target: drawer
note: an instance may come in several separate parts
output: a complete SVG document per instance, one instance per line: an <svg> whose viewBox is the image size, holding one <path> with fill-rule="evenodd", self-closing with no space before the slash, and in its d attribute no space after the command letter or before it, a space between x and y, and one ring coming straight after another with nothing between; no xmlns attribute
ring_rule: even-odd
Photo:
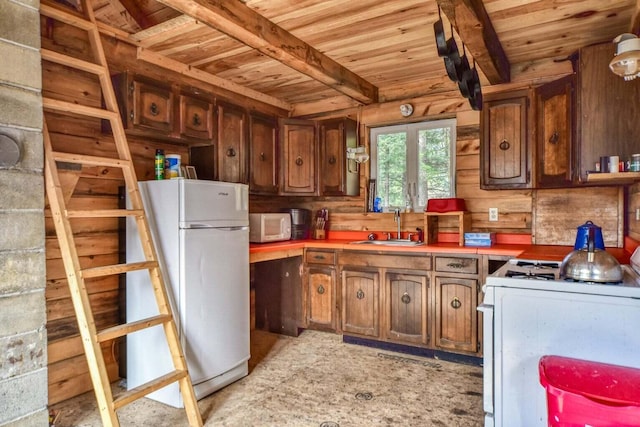
<svg viewBox="0 0 640 427"><path fill-rule="evenodd" d="M466 273L464 274L478 274L478 259L469 257L459 257L439 256L435 256L435 270L439 272Z"/></svg>
<svg viewBox="0 0 640 427"><path fill-rule="evenodd" d="M333 251L308 250L306 249L305 256L305 263L312 264L335 265L336 261L335 256L335 252Z"/></svg>
<svg viewBox="0 0 640 427"><path fill-rule="evenodd" d="M367 253L362 251L345 251L340 254L339 261L341 265L357 266L366 267L406 269L419 270L431 270L431 256L427 254L415 255L399 255L383 254L385 255Z"/></svg>

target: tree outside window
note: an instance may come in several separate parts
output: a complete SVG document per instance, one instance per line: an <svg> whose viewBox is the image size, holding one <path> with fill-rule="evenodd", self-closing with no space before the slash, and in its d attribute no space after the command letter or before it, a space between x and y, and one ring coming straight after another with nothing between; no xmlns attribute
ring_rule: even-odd
<svg viewBox="0 0 640 427"><path fill-rule="evenodd" d="M376 196L381 198L383 207L388 209L403 208L410 202L414 210L423 210L428 200L434 198L455 197L455 120L451 119L375 128L371 128L371 177L376 179Z"/></svg>

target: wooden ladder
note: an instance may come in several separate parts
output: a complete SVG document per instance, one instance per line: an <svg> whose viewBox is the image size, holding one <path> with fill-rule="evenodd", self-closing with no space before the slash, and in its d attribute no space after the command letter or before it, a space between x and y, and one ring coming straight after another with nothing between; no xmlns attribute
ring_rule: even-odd
<svg viewBox="0 0 640 427"><path fill-rule="evenodd" d="M45 119L43 130L46 190L82 341L103 425L108 426L119 426L116 410L157 390L175 382L179 383L189 424L193 426L203 426L202 421L165 287L144 210L132 159L120 115L94 13L87 0L81 0L84 16L43 4L39 7L41 14L47 17L81 29L87 32L95 62L86 61L43 48L41 52L42 59L98 76L104 100L104 108L79 105L62 100L43 97L43 109L47 111L102 119L110 122L117 153L117 158L101 157L54 151ZM138 387L113 397L100 343L161 324L164 329L175 370ZM157 316L115 326L97 331L86 286L85 279L121 274L138 270L148 270L159 311ZM129 216L135 217L145 258L142 262L85 268L81 267L71 225L71 218L119 218ZM58 162L94 166L121 168L132 209L68 210L58 170Z"/></svg>

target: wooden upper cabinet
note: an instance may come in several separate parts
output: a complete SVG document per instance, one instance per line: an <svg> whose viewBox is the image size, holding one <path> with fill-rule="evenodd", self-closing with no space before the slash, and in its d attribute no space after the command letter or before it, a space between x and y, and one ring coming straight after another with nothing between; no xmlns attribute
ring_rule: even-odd
<svg viewBox="0 0 640 427"><path fill-rule="evenodd" d="M278 142L277 119L251 114L249 119L250 121L250 129L249 133L250 145L249 170L250 174L249 183L250 192L254 194L277 194L279 189L278 176Z"/></svg>
<svg viewBox="0 0 640 427"><path fill-rule="evenodd" d="M205 140L211 140L213 136L213 106L212 102L194 97L183 93L180 95L179 110L179 127L181 136L195 138Z"/></svg>
<svg viewBox="0 0 640 427"><path fill-rule="evenodd" d="M173 130L174 124L173 108L174 96L171 88L148 82L141 80L133 80L129 85L129 89L131 100L129 108L129 118L133 126L158 131L164 133L169 133Z"/></svg>
<svg viewBox="0 0 640 427"><path fill-rule="evenodd" d="M621 161L629 160L631 154L640 153L640 79L627 81L611 72L608 65L614 55L615 46L612 42L586 47L580 50L579 55L577 90L578 104L578 140L580 147L578 161L579 177L582 182L587 181L587 171L593 171L600 156L619 155Z"/></svg>
<svg viewBox="0 0 640 427"><path fill-rule="evenodd" d="M561 79L536 88L535 92L536 100L535 104L537 112L536 117L537 187L560 187L569 186L573 183L574 137L574 93L575 77L571 75Z"/></svg>
<svg viewBox="0 0 640 427"><path fill-rule="evenodd" d="M213 120L213 97L202 94L196 94L194 90L149 79L143 76L128 72L111 76L125 130L130 134L185 143L211 144L214 133L215 124ZM110 126L107 121L103 121L105 128Z"/></svg>
<svg viewBox="0 0 640 427"><path fill-rule="evenodd" d="M346 195L359 195L359 176L358 165L352 160L346 160L346 148L355 148L357 144L357 123L349 118L342 119L323 121L319 123L320 167L319 181L321 195L341 196Z"/></svg>
<svg viewBox="0 0 640 427"><path fill-rule="evenodd" d="M247 114L244 109L230 104L218 102L217 107L217 124L218 170L217 179L221 181L240 183L248 183L248 176L247 163L248 159Z"/></svg>
<svg viewBox="0 0 640 427"><path fill-rule="evenodd" d="M281 194L288 195L317 195L316 176L317 147L316 126L314 122L290 119L281 120L280 126L282 142Z"/></svg>
<svg viewBox="0 0 640 427"><path fill-rule="evenodd" d="M485 98L484 106L481 115L481 188L490 189L527 188L531 187L531 160L529 144L529 111L530 89L504 93L488 94Z"/></svg>

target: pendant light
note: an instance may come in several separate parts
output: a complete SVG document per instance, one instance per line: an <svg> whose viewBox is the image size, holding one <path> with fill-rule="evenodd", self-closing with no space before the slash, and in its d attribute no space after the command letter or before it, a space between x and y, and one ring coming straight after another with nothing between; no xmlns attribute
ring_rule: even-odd
<svg viewBox="0 0 640 427"><path fill-rule="evenodd" d="M627 81L633 80L640 75L640 39L633 34L628 33L624 33L615 38L613 42L617 44L616 49L616 53L609 65L610 69L617 75L621 76Z"/></svg>

